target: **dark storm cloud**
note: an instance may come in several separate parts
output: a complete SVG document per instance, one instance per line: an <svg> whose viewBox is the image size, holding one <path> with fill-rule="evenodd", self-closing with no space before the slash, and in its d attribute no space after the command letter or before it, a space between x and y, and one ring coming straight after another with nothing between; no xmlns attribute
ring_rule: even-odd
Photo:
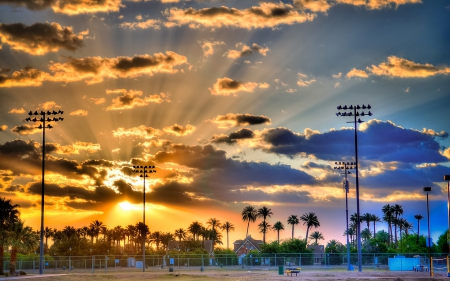
<svg viewBox="0 0 450 281"><path fill-rule="evenodd" d="M358 139L359 157L363 160L375 160L387 162L396 161L414 163L433 163L446 162L449 160L439 153L440 146L433 136L422 132L402 128L397 126L391 122L384 122L376 120L372 120L364 124L364 127L358 133ZM342 130L330 131L325 133L301 134L295 133L288 129L284 128L277 128L265 130L261 133L262 144L261 149L267 152L293 157L303 153L308 154L312 154L321 159L328 160L332 160L340 159L354 154L354 130Z"/></svg>
<svg viewBox="0 0 450 281"><path fill-rule="evenodd" d="M57 1L55 0L0 0L0 4L5 4L17 6L23 6L31 10L41 10L49 7Z"/></svg>
<svg viewBox="0 0 450 281"><path fill-rule="evenodd" d="M215 149L212 145L200 146L189 146L177 144L172 146L172 151L168 152L165 151L156 153L154 158L157 162L164 163L169 162L173 162L193 168L202 169L208 169L222 167L226 164L226 155L225 151Z"/></svg>
<svg viewBox="0 0 450 281"><path fill-rule="evenodd" d="M75 51L83 46L83 35L74 34L71 27L64 27L56 23L38 23L28 26L21 23L15 23L13 24L0 24L0 33L1 43L10 45L12 49L26 52L35 55L43 55L49 52L55 52L62 48L70 51Z"/></svg>
<svg viewBox="0 0 450 281"><path fill-rule="evenodd" d="M212 139L211 140L212 143L225 143L230 145L236 143L238 139L250 139L254 137L254 135L253 131L249 129L244 128L234 132L227 136L228 135L214 135Z"/></svg>
<svg viewBox="0 0 450 281"><path fill-rule="evenodd" d="M88 0L0 0L0 4L6 4L16 6L22 6L28 9L33 10L40 10L45 9L50 7L53 11L57 13L61 13L69 15L74 15L87 13L110 12L119 12L120 7L124 7L122 4L122 0L94 0L96 1Z"/></svg>
<svg viewBox="0 0 450 281"><path fill-rule="evenodd" d="M82 165L91 166L111 167L115 166L114 165L113 162L106 160L101 159L99 160L88 160L84 162L82 162Z"/></svg>
<svg viewBox="0 0 450 281"><path fill-rule="evenodd" d="M226 128L234 126L248 126L253 125L270 124L272 120L268 117L263 115L243 114L237 114L229 113L225 115L219 115L212 119L206 120L219 125L219 128Z"/></svg>

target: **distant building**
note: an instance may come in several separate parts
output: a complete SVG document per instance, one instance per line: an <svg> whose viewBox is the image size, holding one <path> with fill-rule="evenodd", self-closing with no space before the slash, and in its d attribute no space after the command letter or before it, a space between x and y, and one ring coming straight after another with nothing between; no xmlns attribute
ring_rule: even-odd
<svg viewBox="0 0 450 281"><path fill-rule="evenodd" d="M317 264L321 264L322 261L324 257L324 246L322 245L307 245L307 248L313 251L314 263Z"/></svg>
<svg viewBox="0 0 450 281"><path fill-rule="evenodd" d="M259 253L261 250L261 246L265 243L261 240L257 240L252 238L250 234L243 240L237 240L233 243L234 247L233 251L238 255L236 256L246 255L249 251L253 250L257 250Z"/></svg>

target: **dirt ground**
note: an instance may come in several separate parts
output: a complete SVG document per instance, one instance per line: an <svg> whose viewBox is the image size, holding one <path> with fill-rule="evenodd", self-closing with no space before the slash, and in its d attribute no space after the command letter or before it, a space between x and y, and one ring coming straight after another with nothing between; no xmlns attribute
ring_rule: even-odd
<svg viewBox="0 0 450 281"><path fill-rule="evenodd" d="M445 280L450 281L445 272L437 272L434 277L430 277L429 272L397 271L363 269L363 272L353 271L348 271L341 269L318 269L302 270L297 276L283 275L279 275L278 270L274 268L265 270L260 269L240 268L218 268L205 270L180 268L175 267L173 272L169 272L168 268L160 269L149 269L145 272L134 270L111 269L106 272L105 270L97 270L93 273L90 271L69 271L47 270L42 276L35 272L29 272L26 276L10 277L6 277L0 276L0 280L15 280L62 281L77 281L136 280L169 280L192 281L217 281L222 280L245 281L266 281L270 280L279 281L309 280L313 281L324 280L343 280L347 281L372 280L397 281L408 280Z"/></svg>

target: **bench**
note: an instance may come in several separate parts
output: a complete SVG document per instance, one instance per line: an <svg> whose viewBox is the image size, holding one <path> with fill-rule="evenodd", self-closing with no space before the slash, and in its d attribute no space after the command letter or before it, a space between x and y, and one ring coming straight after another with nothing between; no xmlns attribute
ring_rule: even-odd
<svg viewBox="0 0 450 281"><path fill-rule="evenodd" d="M286 268L285 272L288 276L290 273L291 277L293 273L294 274L295 273L297 277L298 273L302 272L301 271L301 268Z"/></svg>

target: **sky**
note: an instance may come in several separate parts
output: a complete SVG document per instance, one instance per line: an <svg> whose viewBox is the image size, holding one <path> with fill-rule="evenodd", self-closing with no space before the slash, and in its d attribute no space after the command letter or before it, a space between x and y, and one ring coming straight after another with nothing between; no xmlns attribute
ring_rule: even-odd
<svg viewBox="0 0 450 281"><path fill-rule="evenodd" d="M54 128L45 130L46 151L45 174L45 226L61 229L68 224L79 228L99 219L109 228L142 222L143 179L132 173L133 165L154 165L156 170L146 180L146 221L151 231L173 232L195 221L205 224L211 217L235 226L229 237L230 243L245 236L247 224L242 221L241 212L247 206L271 208L273 215L268 219L269 225L281 220L285 227L279 238L291 238L292 227L286 223L289 216L315 212L321 227L310 230L322 232L326 242L333 239L345 243L345 197L342 174L334 168L335 161L355 162L354 117L336 116L338 105L370 105L372 115L360 116L362 123L358 123L358 142L360 213L373 213L381 218L384 204L401 204L404 210L403 216L417 228L416 214L421 214L420 233L427 233L426 185L433 189L429 195L431 232L434 242L447 228L447 183L442 178L450 173L450 2L425 0L296 0L292 1L174 0L0 0L0 195L20 205L21 218L36 230L40 225L42 149L43 130L36 128L40 123L27 122L28 111L61 112L62 121L49 123ZM350 175L349 214L356 213L355 171ZM250 224L249 234L256 239L263 239L257 227L262 219ZM307 227L300 223L294 230L295 237L304 239ZM267 242L277 239L276 231L268 231ZM377 230L388 230L385 222L376 224Z"/></svg>

